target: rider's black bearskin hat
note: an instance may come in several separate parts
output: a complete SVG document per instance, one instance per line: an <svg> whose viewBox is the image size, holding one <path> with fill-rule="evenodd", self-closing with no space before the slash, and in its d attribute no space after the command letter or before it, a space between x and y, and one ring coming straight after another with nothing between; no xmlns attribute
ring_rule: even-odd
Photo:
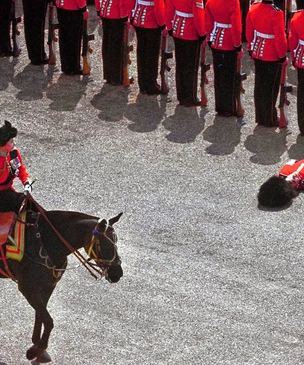
<svg viewBox="0 0 304 365"><path fill-rule="evenodd" d="M273 176L264 183L261 186L257 196L259 204L266 207L270 207L274 208L283 206L291 202L293 198L297 195L296 191L292 188L291 184L283 178L278 176Z"/></svg>
<svg viewBox="0 0 304 365"><path fill-rule="evenodd" d="M5 121L5 123L0 129L0 146L4 146L9 140L17 136L17 129L13 127L9 121Z"/></svg>

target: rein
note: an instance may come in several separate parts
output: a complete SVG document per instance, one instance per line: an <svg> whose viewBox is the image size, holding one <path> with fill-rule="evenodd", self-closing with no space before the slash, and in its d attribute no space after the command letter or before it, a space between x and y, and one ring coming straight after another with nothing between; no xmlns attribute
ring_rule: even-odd
<svg viewBox="0 0 304 365"><path fill-rule="evenodd" d="M69 249L71 253L73 253L76 257L95 279L99 279L98 278L93 272L94 269L100 276L100 269L96 268L94 264L88 262L88 261L81 253L74 249L70 244L59 232L51 222L46 215L44 211L35 201L30 194L27 194L27 199L29 199L34 204L38 211L43 217L53 230L65 246Z"/></svg>

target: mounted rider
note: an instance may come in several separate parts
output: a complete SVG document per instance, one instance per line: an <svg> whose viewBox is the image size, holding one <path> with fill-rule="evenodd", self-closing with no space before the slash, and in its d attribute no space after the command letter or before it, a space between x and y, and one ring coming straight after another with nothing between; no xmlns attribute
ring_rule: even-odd
<svg viewBox="0 0 304 365"><path fill-rule="evenodd" d="M13 127L10 122L6 121L0 129L0 212L5 212L12 211L18 214L21 204L25 197L23 193L16 192L13 186L13 182L16 177L18 177L24 186L24 192L31 192L31 182L27 171L22 159L20 152L15 147L15 143L14 139L17 135L17 129Z"/></svg>

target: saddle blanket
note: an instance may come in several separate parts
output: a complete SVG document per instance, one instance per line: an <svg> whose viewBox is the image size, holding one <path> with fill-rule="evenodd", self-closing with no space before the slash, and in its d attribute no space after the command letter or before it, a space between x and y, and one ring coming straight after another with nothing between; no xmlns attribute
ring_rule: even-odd
<svg viewBox="0 0 304 365"><path fill-rule="evenodd" d="M15 244L7 244L6 247L6 257L9 259L13 259L19 261L21 261L23 257L24 252L24 248L25 230L26 215L26 211L20 214L18 219L15 224L13 237L14 237ZM8 242L12 242L9 239Z"/></svg>

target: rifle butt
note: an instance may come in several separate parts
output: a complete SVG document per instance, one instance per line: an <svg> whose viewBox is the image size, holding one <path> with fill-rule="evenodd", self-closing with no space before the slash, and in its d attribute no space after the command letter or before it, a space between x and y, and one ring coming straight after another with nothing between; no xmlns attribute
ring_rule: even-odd
<svg viewBox="0 0 304 365"><path fill-rule="evenodd" d="M91 70L88 60L88 57L87 56L83 56L83 75L89 75Z"/></svg>
<svg viewBox="0 0 304 365"><path fill-rule="evenodd" d="M200 106L204 107L207 106L207 100L208 102L206 94L205 89L204 87L201 87L201 102Z"/></svg>
<svg viewBox="0 0 304 365"><path fill-rule="evenodd" d="M280 110L280 112L279 125L278 124L279 129L286 128L287 128L288 123L287 119L285 115L284 106L279 108Z"/></svg>

